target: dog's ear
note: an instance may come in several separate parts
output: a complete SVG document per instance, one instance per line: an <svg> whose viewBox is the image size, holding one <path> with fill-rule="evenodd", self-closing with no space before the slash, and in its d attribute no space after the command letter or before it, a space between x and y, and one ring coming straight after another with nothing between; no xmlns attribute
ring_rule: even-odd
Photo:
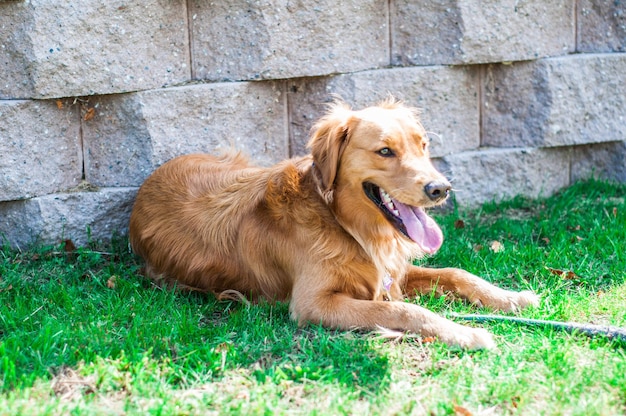
<svg viewBox="0 0 626 416"><path fill-rule="evenodd" d="M312 136L308 144L316 167L321 177L321 191L325 194L332 192L341 157L349 139L351 121L353 117L353 113L348 106L342 103L335 103L327 114L314 125Z"/></svg>

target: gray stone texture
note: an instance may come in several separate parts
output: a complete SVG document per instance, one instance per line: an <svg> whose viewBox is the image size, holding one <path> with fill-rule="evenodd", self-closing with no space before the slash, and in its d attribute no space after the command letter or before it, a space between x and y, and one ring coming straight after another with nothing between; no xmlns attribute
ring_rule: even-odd
<svg viewBox="0 0 626 416"><path fill-rule="evenodd" d="M27 247L33 244L51 244L70 239L78 246L88 244L90 236L96 240L109 240L114 234L125 235L128 231L128 223L137 188L117 188L113 189L101 189L97 192L63 193L43 196L22 201L0 202L0 242L9 241L12 246Z"/></svg>
<svg viewBox="0 0 626 416"><path fill-rule="evenodd" d="M392 50L391 61L392 65L422 65L480 63L526 60L565 54L575 49L574 2L569 0L546 1L542 0L530 0L521 2L516 0L444 0L428 1L396 0L391 2Z"/></svg>
<svg viewBox="0 0 626 416"><path fill-rule="evenodd" d="M592 0L579 0L578 4L577 33L577 50L581 52L608 52L617 51L622 52L626 51L626 2L622 1Z"/></svg>
<svg viewBox="0 0 626 416"><path fill-rule="evenodd" d="M241 150L258 164L268 165L288 157L287 125L282 81L262 83L230 83L200 84L134 93L89 98L89 107L94 109L94 118L83 122L83 132L85 151L85 176L89 182L98 186L139 186L152 171L166 161L181 154L202 152L217 153L230 149Z"/></svg>
<svg viewBox="0 0 626 416"><path fill-rule="evenodd" d="M626 3L619 1L582 0L442 0L428 1L390 0L305 1L251 0L166 0L124 1L0 0L0 234L11 244L54 243L68 237L80 245L87 242L88 228L95 239L106 239L114 232L125 233L136 189L155 168L177 155L195 152L219 153L231 148L243 151L255 162L267 166L292 155L305 154L311 128L336 94L356 109L372 105L390 94L421 110L421 119L432 140L431 152L437 166L452 179L458 203L467 206L519 195L546 196L574 181L593 176L626 182Z"/></svg>
<svg viewBox="0 0 626 416"><path fill-rule="evenodd" d="M14 100L6 101L0 100L0 201L22 199L47 194L74 187L81 182L83 160L80 137L79 107L70 100L61 100L57 102L50 100L32 101Z"/></svg>
<svg viewBox="0 0 626 416"><path fill-rule="evenodd" d="M611 180L611 181L626 182L626 140L623 141L577 146L573 148L571 162L571 181L573 182L593 177Z"/></svg>
<svg viewBox="0 0 626 416"><path fill-rule="evenodd" d="M626 139L626 84L623 79L626 72L626 54L588 54L546 59L509 65L490 65L486 70L484 83L483 132L483 145L503 147L524 147L528 146L545 147L593 143Z"/></svg>
<svg viewBox="0 0 626 416"><path fill-rule="evenodd" d="M190 21L194 78L218 81L235 80L278 79L307 76L315 76L355 71L389 65L389 37L387 0L349 0L345 1L323 0L312 3L300 0L283 1L279 0L235 0L212 2L201 0L190 0Z"/></svg>
<svg viewBox="0 0 626 416"><path fill-rule="evenodd" d="M480 140L479 131L479 81L477 68L468 67L437 67L400 68L366 71L358 73L328 77L287 80L287 86L290 120L290 141L293 154L304 154L310 131L315 121L324 113L327 103L333 99L333 95L339 96L357 110L375 104L391 95L403 101L408 105L420 109L421 113L420 117L431 138L431 156L438 157L457 152L478 148Z"/></svg>
<svg viewBox="0 0 626 416"><path fill-rule="evenodd" d="M438 168L451 180L456 201L463 206L475 206L488 201L498 201L520 195L531 197L548 196L570 184L569 155L569 149L541 149L528 148L524 149L489 149L471 152L466 152L447 156L438 164Z"/></svg>
<svg viewBox="0 0 626 416"><path fill-rule="evenodd" d="M115 0L102 2L53 0L32 0L0 3L0 98L42 98L75 96L121 92L155 88L189 79L191 74L185 0L149 0L138 2Z"/></svg>

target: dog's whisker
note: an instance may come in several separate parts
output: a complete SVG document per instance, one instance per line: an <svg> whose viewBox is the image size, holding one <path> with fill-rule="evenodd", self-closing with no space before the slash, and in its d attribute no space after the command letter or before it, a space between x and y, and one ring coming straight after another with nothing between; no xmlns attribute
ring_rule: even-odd
<svg viewBox="0 0 626 416"><path fill-rule="evenodd" d="M441 135L433 131L428 131L426 132L429 138L430 138L431 135L435 136L439 143L443 143L443 140ZM432 142L432 139L431 140Z"/></svg>

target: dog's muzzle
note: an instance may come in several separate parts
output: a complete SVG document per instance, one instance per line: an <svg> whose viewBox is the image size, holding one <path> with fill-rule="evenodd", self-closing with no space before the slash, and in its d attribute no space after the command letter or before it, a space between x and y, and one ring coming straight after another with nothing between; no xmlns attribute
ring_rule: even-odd
<svg viewBox="0 0 626 416"><path fill-rule="evenodd" d="M451 189L450 183L446 181L434 181L429 183L424 187L424 191L427 196L431 201L435 202L439 202L447 198Z"/></svg>

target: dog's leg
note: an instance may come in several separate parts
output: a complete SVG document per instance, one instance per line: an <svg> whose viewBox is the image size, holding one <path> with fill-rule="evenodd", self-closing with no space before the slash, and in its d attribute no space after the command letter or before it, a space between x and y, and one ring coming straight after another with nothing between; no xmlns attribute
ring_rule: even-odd
<svg viewBox="0 0 626 416"><path fill-rule="evenodd" d="M537 295L530 291L515 292L501 289L466 271L455 268L432 269L412 266L407 273L405 292L408 296L413 296L417 293L426 294L435 291L439 296L450 292L479 306L485 306L508 312L515 311L531 305L538 305L539 299Z"/></svg>
<svg viewBox="0 0 626 416"><path fill-rule="evenodd" d="M492 335L484 329L467 327L453 322L417 305L398 301L375 301L354 299L345 294L336 293L329 295L309 298L300 303L292 301L290 305L292 317L302 324L307 322L318 323L328 327L347 330L357 328L375 330L381 327L391 329L409 331L428 337L435 337L446 344L459 346L463 348L472 349L492 348L495 344Z"/></svg>

